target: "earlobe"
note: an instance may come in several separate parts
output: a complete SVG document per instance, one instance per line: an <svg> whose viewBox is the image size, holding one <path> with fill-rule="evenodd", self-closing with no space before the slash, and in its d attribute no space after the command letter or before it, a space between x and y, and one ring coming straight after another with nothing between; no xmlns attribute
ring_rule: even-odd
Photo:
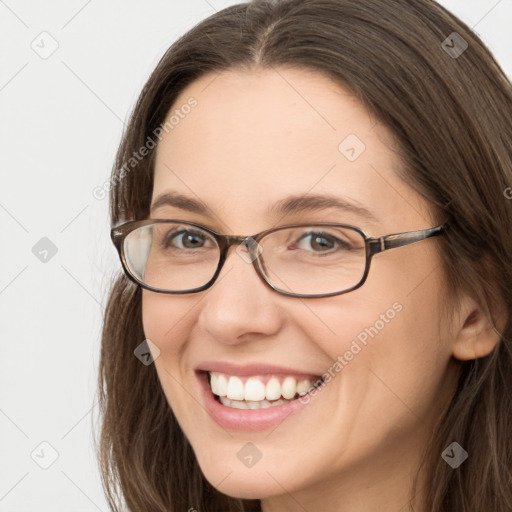
<svg viewBox="0 0 512 512"><path fill-rule="evenodd" d="M495 328L491 320L490 315L475 302L471 300L471 304L466 305L470 307L462 307L460 318L462 325L458 325L458 332L455 333L455 337L453 345L453 356L460 360L466 361L484 357L490 354L500 340L500 334Z"/></svg>

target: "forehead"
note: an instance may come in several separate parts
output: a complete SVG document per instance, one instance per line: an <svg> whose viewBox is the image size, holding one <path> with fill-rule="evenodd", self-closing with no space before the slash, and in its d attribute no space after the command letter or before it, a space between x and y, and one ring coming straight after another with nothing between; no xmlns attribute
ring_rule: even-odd
<svg viewBox="0 0 512 512"><path fill-rule="evenodd" d="M396 155L388 146L389 134L352 94L322 74L302 69L281 68L253 71L232 70L203 76L181 92L167 117L174 116L171 130L164 134L157 148L153 197L166 190L182 192L200 199L213 208L232 212L240 218L250 219L287 195L303 195L310 192L338 194L358 202L370 202L377 214L381 209L404 208L404 198L397 194L396 187L403 187L394 170L399 164ZM193 108L183 108L192 102L196 103Z"/></svg>
<svg viewBox="0 0 512 512"><path fill-rule="evenodd" d="M168 115L168 119L181 110L190 98L194 98L198 104L174 126L171 132L159 146L158 153L172 149L175 161L186 159L191 168L215 156L209 167L221 168L225 163L238 164L240 178L244 176L244 169L251 171L257 168L260 173L271 173L278 168L283 169L290 158L304 162L297 171L319 167L323 162L337 160L340 155L339 144L350 134L354 142L358 138L367 145L377 136L372 131L376 123L366 110L352 95L323 75L311 71L294 69L269 69L250 72L232 70L204 76L189 86L180 94ZM188 150L193 143L198 150L191 154Z"/></svg>

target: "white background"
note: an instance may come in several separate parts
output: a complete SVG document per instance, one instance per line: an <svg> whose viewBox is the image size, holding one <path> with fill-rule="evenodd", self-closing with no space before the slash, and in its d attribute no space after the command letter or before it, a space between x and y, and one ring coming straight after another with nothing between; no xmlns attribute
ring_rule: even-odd
<svg viewBox="0 0 512 512"><path fill-rule="evenodd" d="M0 141L0 234L0 512L107 511L92 444L101 315L110 279L120 266L110 241L106 199L96 199L92 192L107 181L124 125L143 84L165 50L181 35L203 18L237 1L218 0L156 1L151 2L83 0L45 2L0 0ZM496 56L508 75L512 77L512 0L446 0L441 2L476 30ZM31 250L42 237L47 237L58 251L43 263ZM31 48L45 38L45 49L51 49L52 40L40 32L47 31L59 46L47 60L42 58ZM39 466L48 464L59 455L47 470Z"/></svg>

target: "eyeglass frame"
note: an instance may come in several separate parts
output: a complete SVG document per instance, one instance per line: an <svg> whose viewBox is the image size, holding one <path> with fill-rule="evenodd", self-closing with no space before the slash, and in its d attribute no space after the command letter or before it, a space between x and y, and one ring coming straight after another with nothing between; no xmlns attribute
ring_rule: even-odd
<svg viewBox="0 0 512 512"><path fill-rule="evenodd" d="M249 252L253 266L257 274L266 285L278 293L287 296L301 298L322 298L341 295L359 288L366 282L369 273L371 261L374 255L378 254L390 249L401 247L437 236L445 234L446 225L442 224L434 227L424 229L385 235L378 237L372 237L359 227L340 223L325 223L327 222L293 224L276 227L263 231L251 236L223 235L203 225L178 219L147 219L130 221L111 229L111 239L119 255L123 269L130 280L145 289L159 293L174 294L184 294L195 293L206 290L212 286L220 273L227 258L227 253L232 245L245 245ZM365 241L365 270L359 282L355 285L345 290L323 294L299 294L283 290L274 286L264 272L257 249L259 245L259 241L269 234L281 230L309 226L334 227L351 229L359 233ZM189 225L205 231L215 239L220 252L217 268L213 276L205 285L188 290L173 291L153 287L137 279L132 273L126 260L124 249L124 240L134 230L145 226L160 223L176 223Z"/></svg>

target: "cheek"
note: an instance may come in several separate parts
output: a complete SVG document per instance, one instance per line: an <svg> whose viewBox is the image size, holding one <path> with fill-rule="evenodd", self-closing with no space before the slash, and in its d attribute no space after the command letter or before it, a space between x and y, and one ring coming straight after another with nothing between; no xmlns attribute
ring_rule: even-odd
<svg viewBox="0 0 512 512"><path fill-rule="evenodd" d="M451 345L446 324L443 319L442 293L443 283L440 273L431 274L420 286L413 287L409 279L395 278L394 287L389 284L389 274L381 277L375 272L375 278L359 290L334 300L309 304L313 314L302 320L302 327L332 361L323 377L337 389L341 402L351 404L351 408L361 420L373 417L381 427L417 421L416 415L434 417L437 413L437 403L445 395L448 400L450 385L444 391L443 384L451 377L446 373L451 354ZM423 277L417 274L416 280L420 282ZM347 421L339 415L339 422Z"/></svg>
<svg viewBox="0 0 512 512"><path fill-rule="evenodd" d="M190 366L187 356L186 345L187 337L196 321L195 316L196 306L198 301L197 297L193 298L154 293L144 290L142 301L142 317L145 336L158 347L159 354L154 362L161 387L174 414L183 431L191 435L196 429L195 417L199 411L195 410L197 402L193 401L191 406L189 393L192 392Z"/></svg>
<svg viewBox="0 0 512 512"><path fill-rule="evenodd" d="M142 317L144 332L146 336L158 346L161 351L162 355L166 355L179 352L183 346L184 334L191 328L191 324L194 322L195 308L198 302L197 298L183 297L156 293L143 290L142 301Z"/></svg>
<svg viewBox="0 0 512 512"><path fill-rule="evenodd" d="M195 321L195 307L198 299L193 300L179 296L167 295L144 291L142 301L142 317L144 333L149 340L158 347L159 353L155 360L155 364L162 387L174 409L174 402L183 394L175 393L175 388L184 380L186 369L190 366L187 361L186 340Z"/></svg>

